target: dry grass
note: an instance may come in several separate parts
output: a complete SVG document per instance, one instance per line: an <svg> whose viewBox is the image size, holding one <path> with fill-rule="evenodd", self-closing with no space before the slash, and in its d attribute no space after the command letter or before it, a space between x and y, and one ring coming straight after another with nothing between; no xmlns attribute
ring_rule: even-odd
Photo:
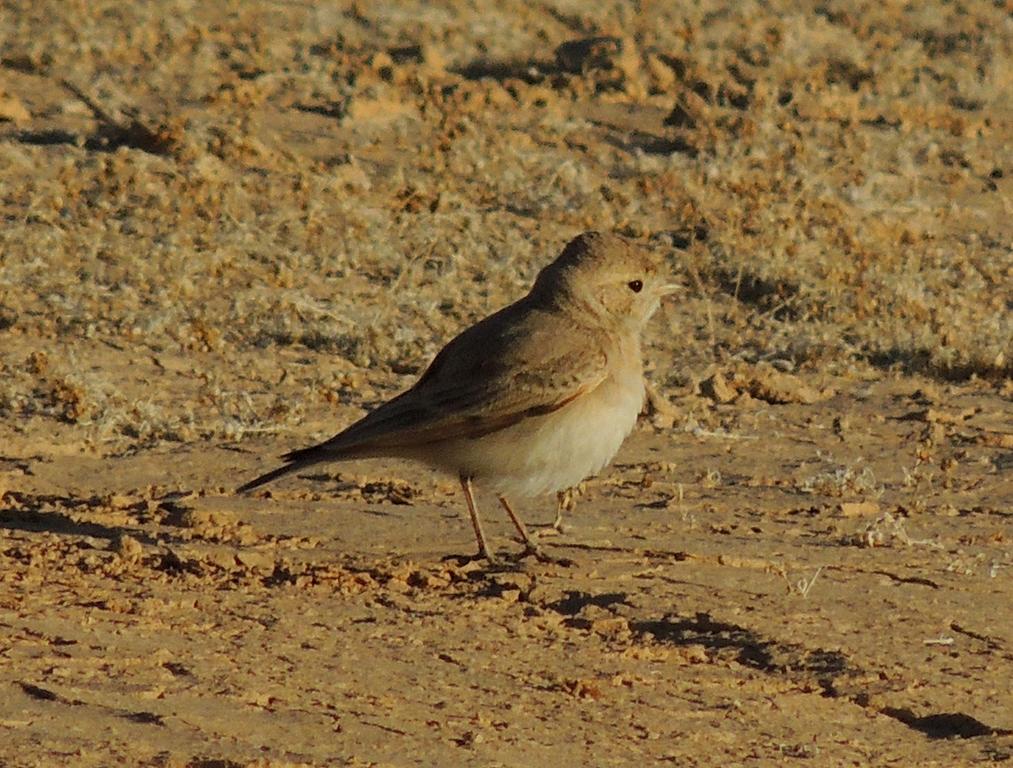
<svg viewBox="0 0 1013 768"><path fill-rule="evenodd" d="M1010 376L1010 105L1002 95L1013 54L1001 8L983 1L966 7L825 6L802 12L791 6L737 6L631 14L619 5L546 17L511 6L512 37L454 25L451 4L341 12L248 3L229 15L179 4L64 6L42 3L5 16L3 85L32 115L27 125L7 124L0 150L5 226L0 232L0 304L5 338L23 338L61 361L61 378L40 385L6 344L4 412L109 424L100 429L142 441L232 435L292 418L291 410L264 407L267 394L232 375L270 347L323 355L392 389L422 367L442 341L472 319L518 295L563 239L591 225L643 237L670 252L674 269L701 280L656 332L654 360L677 377L731 355L747 361L784 359L800 369L847 375L862 367L895 368L950 379ZM221 391L247 392L254 405L184 387L192 412L182 420L179 399L156 396L137 404L105 370L81 370L95 343L201 361L228 360ZM554 53L577 29L618 37L588 52ZM286 393L334 385L300 365Z"/></svg>
<svg viewBox="0 0 1013 768"><path fill-rule="evenodd" d="M787 755L828 764L981 764L1010 757L1010 483L1013 248L1013 37L1008 8L997 2L857 3L472 3L86 2L13 0L0 6L0 641L0 762L163 765L511 764L783 764ZM273 454L332 433L412 381L450 335L521 294L564 241L588 227L620 231L660 250L686 288L649 327L646 354L655 410L602 479L589 481L562 535L545 538L575 565L524 562L506 573L442 559L472 542L453 483L411 464L339 464L252 498L229 492ZM532 525L551 522L552 499L525 505Z"/></svg>

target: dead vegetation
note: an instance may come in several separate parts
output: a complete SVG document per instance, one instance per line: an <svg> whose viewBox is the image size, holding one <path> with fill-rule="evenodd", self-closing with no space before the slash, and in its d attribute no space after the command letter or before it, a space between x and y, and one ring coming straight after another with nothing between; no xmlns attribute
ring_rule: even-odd
<svg viewBox="0 0 1013 768"><path fill-rule="evenodd" d="M1007 9L990 2L907 4L624 4L466 6L460 3L310 4L75 3L8 3L0 17L0 617L0 762L183 765L375 764L668 762L699 765L808 758L822 764L969 764L1010 759L1010 635L1010 456L1013 116L1008 95L1013 51ZM531 502L547 546L575 560L569 569L530 564L502 574L442 559L464 542L452 484L409 466L331 466L253 500L228 495L260 458L332 432L408 384L454 332L520 295L559 245L584 228L617 230L662 251L684 288L647 334L651 411L617 465L567 506L564 532L548 532L554 501Z"/></svg>

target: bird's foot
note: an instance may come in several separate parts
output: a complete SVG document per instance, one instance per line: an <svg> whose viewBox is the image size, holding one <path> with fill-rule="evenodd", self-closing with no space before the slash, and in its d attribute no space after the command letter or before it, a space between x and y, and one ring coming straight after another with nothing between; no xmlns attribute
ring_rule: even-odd
<svg viewBox="0 0 1013 768"><path fill-rule="evenodd" d="M458 566L463 567L472 564L484 565L490 568L496 568L501 566L501 561L488 551L481 551L472 555L447 555L442 558L442 562L452 562Z"/></svg>
<svg viewBox="0 0 1013 768"><path fill-rule="evenodd" d="M546 553L539 547L533 543L529 543L520 555L521 559L528 557L534 557L538 562L558 565L568 567L575 565L575 561L571 559L563 557L557 557Z"/></svg>

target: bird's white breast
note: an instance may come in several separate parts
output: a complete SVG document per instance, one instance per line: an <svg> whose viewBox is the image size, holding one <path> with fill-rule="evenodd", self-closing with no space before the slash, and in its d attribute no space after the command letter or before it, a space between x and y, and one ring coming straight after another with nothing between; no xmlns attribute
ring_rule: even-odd
<svg viewBox="0 0 1013 768"><path fill-rule="evenodd" d="M644 402L644 386L642 370L639 364L626 366L614 371L601 385L558 410L545 415L526 419L512 426L476 439L464 439L440 446L437 456L430 457L439 467L472 476L478 487L508 496L532 496L568 488L597 473L611 461L634 426Z"/></svg>

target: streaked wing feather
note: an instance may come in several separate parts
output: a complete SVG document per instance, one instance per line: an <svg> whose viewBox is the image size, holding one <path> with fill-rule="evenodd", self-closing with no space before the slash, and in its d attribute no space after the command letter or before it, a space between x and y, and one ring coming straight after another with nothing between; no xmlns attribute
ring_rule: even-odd
<svg viewBox="0 0 1013 768"><path fill-rule="evenodd" d="M552 412L593 390L603 382L607 374L607 357L603 351L588 349L586 339L569 330L564 336L574 335L573 339L561 338L558 332L551 338L528 337L519 345L489 344L489 338L476 334L471 338L460 337L440 354L414 387L388 402L319 447L334 453L371 452L421 445L458 437L477 437L509 426L527 418ZM512 354L498 356L506 345Z"/></svg>

